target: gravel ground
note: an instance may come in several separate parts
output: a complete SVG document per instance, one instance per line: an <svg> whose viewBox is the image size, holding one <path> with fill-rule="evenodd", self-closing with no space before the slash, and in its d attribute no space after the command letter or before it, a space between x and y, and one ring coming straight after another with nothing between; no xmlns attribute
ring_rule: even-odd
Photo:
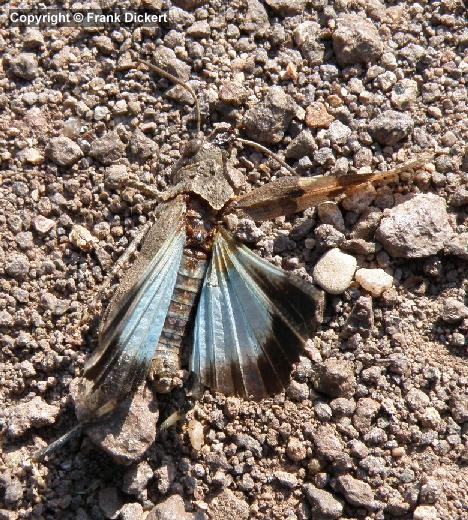
<svg viewBox="0 0 468 520"><path fill-rule="evenodd" d="M169 23L163 28L61 29L0 28L0 85L1 233L0 352L1 394L0 519L261 519L459 519L467 517L467 349L466 262L468 258L467 202L467 28L463 1L267 0L263 1L142 0L141 5L155 9L169 7ZM141 431L138 420L165 418L183 401L183 390L160 399L159 408L143 390L127 428L126 447L111 435L104 441L100 430L93 437L106 451L96 449L88 438L78 438L43 463L31 462L31 455L76 423L68 387L95 346L95 318L78 328L79 316L154 206L133 189L116 190L114 179L132 177L163 190L168 183L167 168L176 161L194 117L185 91L127 65L136 56L150 59L188 81L199 94L207 132L231 126L285 156L300 175L360 173L393 167L430 149L436 156L411 179L403 175L399 184L361 190L337 204L330 202L295 217L257 225L248 220L230 222L244 241L274 264L314 279L328 294L321 330L309 343L286 392L259 404L205 393L186 422L161 433L154 443L155 427ZM239 149L232 176L240 192L288 173L258 153ZM149 449L139 462L128 446L135 447Z"/></svg>

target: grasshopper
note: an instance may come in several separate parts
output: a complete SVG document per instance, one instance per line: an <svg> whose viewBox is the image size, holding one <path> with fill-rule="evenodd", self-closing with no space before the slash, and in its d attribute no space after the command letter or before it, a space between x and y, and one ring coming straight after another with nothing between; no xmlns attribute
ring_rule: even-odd
<svg viewBox="0 0 468 520"><path fill-rule="evenodd" d="M427 161L427 155L386 172L340 176L299 177L280 157L257 143L239 138L235 139L241 144L251 146L275 159L292 173L237 197L227 175L227 159L220 146L207 138L201 130L200 110L197 96L189 85L151 63L140 61L135 67L142 65L161 76L185 88L194 98L198 132L187 144L173 172L171 187L163 193L136 181L129 184L159 202L151 221L147 224L114 268L108 282L141 244L139 255L123 276L102 316L98 336L98 347L86 363L79 393L81 424L44 450L41 455L48 454L84 426L99 420L111 413L148 378L157 392L167 393L181 384L181 345L191 331L192 345L189 368L199 385L224 394L259 400L282 391L288 383L291 370L317 326L316 312L321 300L321 292L307 281L294 277L263 259L238 241L224 225L226 215L232 213L260 222L280 216L287 216L347 193L367 183L392 179L400 172L413 169ZM99 291L100 296L108 287L108 283Z"/></svg>

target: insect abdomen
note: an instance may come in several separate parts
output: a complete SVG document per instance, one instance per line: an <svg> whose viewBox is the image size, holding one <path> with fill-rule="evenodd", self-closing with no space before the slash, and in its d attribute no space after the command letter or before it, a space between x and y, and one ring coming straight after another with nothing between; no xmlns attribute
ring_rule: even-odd
<svg viewBox="0 0 468 520"><path fill-rule="evenodd" d="M161 393L168 393L178 383L174 379L178 377L181 365L181 346L191 320L193 310L199 295L207 267L208 260L204 258L195 258L189 250L185 250L182 259L168 311L157 347L152 362L151 375L154 380L156 390Z"/></svg>

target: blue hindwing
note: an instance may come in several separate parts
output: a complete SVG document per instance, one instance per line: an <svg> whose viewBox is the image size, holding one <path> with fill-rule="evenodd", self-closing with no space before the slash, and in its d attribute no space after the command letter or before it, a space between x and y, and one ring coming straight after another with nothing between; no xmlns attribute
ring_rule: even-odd
<svg viewBox="0 0 468 520"><path fill-rule="evenodd" d="M285 271L269 263L238 242L225 229L220 229L215 238L212 257L202 289L195 322L193 350L191 360L191 368L202 384L227 395L252 396L257 400L281 391L288 383L292 364L297 361L307 339L315 330L315 312L320 293L309 282L288 276Z"/></svg>
<svg viewBox="0 0 468 520"><path fill-rule="evenodd" d="M87 379L91 380L93 384L85 400L90 418L97 417L113 409L141 383L146 376L162 331L176 282L177 274L181 263L185 240L185 227L180 225L176 232L167 238L145 269L137 282L129 292L115 316L109 322L100 339L99 357L93 359L85 373Z"/></svg>

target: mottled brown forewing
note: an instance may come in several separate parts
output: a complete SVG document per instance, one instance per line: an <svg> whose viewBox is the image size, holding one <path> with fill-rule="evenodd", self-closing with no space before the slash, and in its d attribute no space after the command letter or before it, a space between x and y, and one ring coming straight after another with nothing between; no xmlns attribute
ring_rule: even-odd
<svg viewBox="0 0 468 520"><path fill-rule="evenodd" d="M390 171L365 174L355 174L336 177L332 176L297 177L283 177L253 190L239 197L228 206L227 211L236 211L242 215L257 221L263 221L295 213L350 192L370 182L385 181L404 171L408 171L424 164L431 157L425 154Z"/></svg>

